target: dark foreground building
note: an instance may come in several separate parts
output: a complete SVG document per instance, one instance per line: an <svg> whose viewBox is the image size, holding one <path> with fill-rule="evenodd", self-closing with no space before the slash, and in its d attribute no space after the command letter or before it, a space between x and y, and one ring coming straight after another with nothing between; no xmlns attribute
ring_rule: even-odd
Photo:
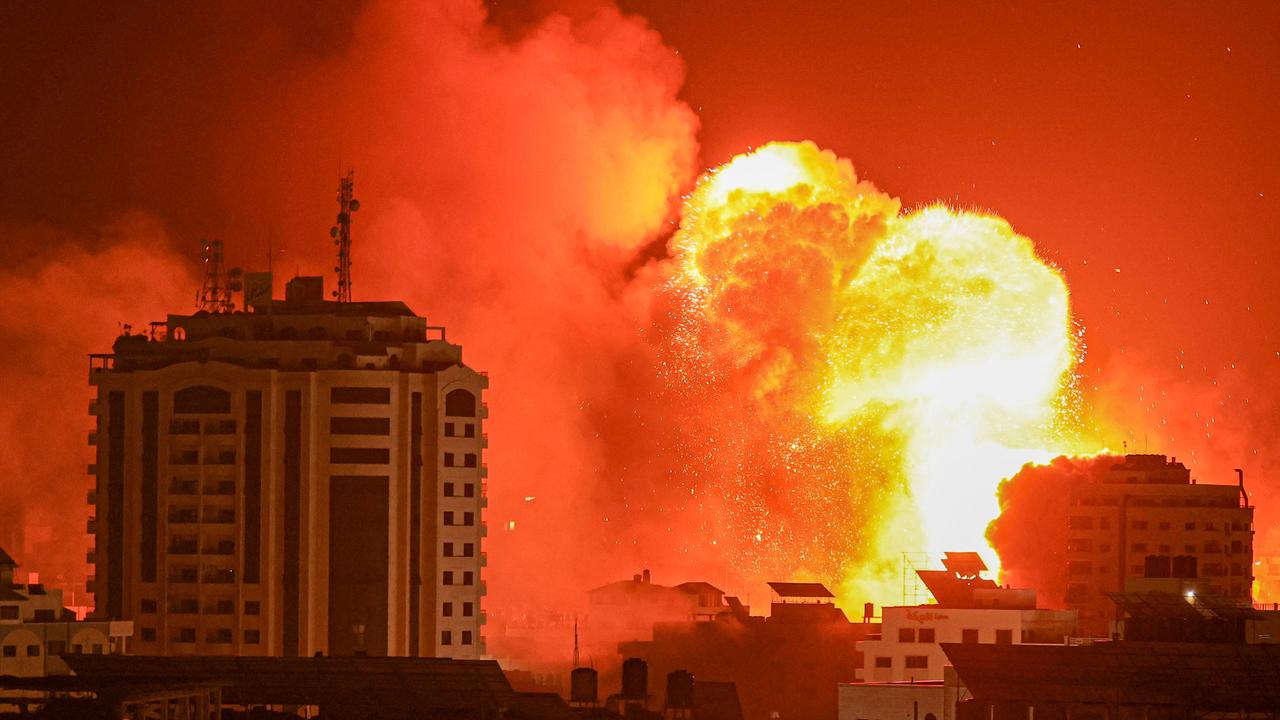
<svg viewBox="0 0 1280 720"><path fill-rule="evenodd" d="M731 681L737 686L744 718L748 720L825 720L837 717L837 685L854 682L863 658L855 643L880 632L880 624L868 622L852 623L834 603L834 597L819 583L770 583L775 595L770 617L751 616L735 598L728 598L731 612L719 614L714 621L655 624L652 641L622 643L619 649L624 657L644 658L656 678L678 670L687 670L700 680Z"/></svg>

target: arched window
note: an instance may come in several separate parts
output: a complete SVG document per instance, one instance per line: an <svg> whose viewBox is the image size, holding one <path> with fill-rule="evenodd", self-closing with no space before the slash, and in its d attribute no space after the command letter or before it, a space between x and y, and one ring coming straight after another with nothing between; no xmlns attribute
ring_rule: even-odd
<svg viewBox="0 0 1280 720"><path fill-rule="evenodd" d="M473 417L476 415L476 400L474 395L469 391L462 389L456 389L447 393L445 401L445 412L446 416Z"/></svg>
<svg viewBox="0 0 1280 720"><path fill-rule="evenodd" d="M174 395L174 412L184 414L198 414L202 413L221 414L231 413L231 396L229 392L212 386L192 386L177 391Z"/></svg>

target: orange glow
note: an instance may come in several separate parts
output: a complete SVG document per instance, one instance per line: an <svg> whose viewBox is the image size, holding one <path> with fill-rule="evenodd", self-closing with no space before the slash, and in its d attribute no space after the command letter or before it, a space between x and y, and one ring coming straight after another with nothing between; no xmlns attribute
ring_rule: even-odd
<svg viewBox="0 0 1280 720"><path fill-rule="evenodd" d="M897 602L901 591L900 552L923 551L933 558L948 550L979 549L993 570L999 563L983 537L987 524L998 515L997 484L1028 462L1045 462L1060 454L1097 450L1082 441L1074 410L1073 375L1077 352L1067 287L1060 273L1036 255L1034 244L996 216L935 205L903 214L898 201L857 178L850 163L807 143L774 143L739 157L703 178L687 202L684 221L673 242L677 270L671 278L688 316L679 334L682 357L707 366L705 377L714 382L745 382L762 422L808 422L814 434L858 438L829 446L833 452L849 454L849 473L882 475L887 485L877 503L846 515L868 517L873 526L840 564L841 600L848 607L867 600ZM794 468L786 482L806 483L803 466ZM853 503L856 492L828 502Z"/></svg>

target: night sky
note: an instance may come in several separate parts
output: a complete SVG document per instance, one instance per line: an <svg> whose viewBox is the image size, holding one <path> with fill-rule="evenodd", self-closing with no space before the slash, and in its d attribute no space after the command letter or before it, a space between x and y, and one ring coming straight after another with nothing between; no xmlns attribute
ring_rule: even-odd
<svg viewBox="0 0 1280 720"><path fill-rule="evenodd" d="M444 3L420 43L371 42L413 35L362 3L138 3L117 7L54 2L10 9L1 50L0 214L7 287L23 293L4 314L3 337L19 354L0 368L10 388L48 382L71 409L46 430L74 435L55 455L67 472L83 467L83 353L105 350L120 321L156 319L193 295L198 238L224 237L235 262L262 266L269 235L288 271L328 273L327 232L338 168L355 164L368 235L395 225L431 238L427 266L444 257L471 270L423 272L412 306L449 326L477 367L498 371L512 363L467 300L482 292L504 297L523 257L496 259L499 220L537 216L537 210L606 188L616 197L592 199L602 217L643 184L668 203L617 225L592 214L565 234L607 236L618 278L661 250L679 199L699 172L770 140L809 140L852 160L859 174L911 207L935 201L998 212L1064 272L1087 349L1079 386L1106 426L1110 448L1177 454L1204 480L1232 482L1231 468L1244 467L1251 486L1280 504L1280 410L1280 137L1280 5L1273 3L727 3L653 1L621 2L622 12L644 18L592 24L608 6L600 3L487 3ZM652 171L591 174L598 163L574 145L656 137L672 148ZM30 490L8 496L32 511L82 501L85 482L77 469L61 494ZM574 109L600 105L632 117L621 134L576 128ZM628 54L617 72L670 84L651 98L604 77L614 52ZM357 292L390 276L397 262L362 258L357 246ZM522 517L522 497L541 494L516 482L508 498L495 498L492 522ZM548 21L570 28L543 52L508 53L546 32ZM133 304L101 306L99 292L132 293L140 286L153 293ZM26 415L12 411L3 417L9 443L25 443ZM571 292L535 307L544 316L583 300ZM188 277L129 276L144 269L160 273L189 261ZM545 188L548 167L585 169ZM591 49L538 65L561 45ZM1267 521L1257 540L1280 549L1280 538ZM57 355L62 365L33 371L31 358ZM545 230L542 220L516 221L512 232ZM499 83L510 65L539 68ZM45 312L65 299L82 309ZM25 465L3 468L12 478L30 472ZM469 51L484 62L457 69ZM135 256L132 243L166 257ZM111 281L75 281L99 271ZM643 22L661 37L641 36Z"/></svg>

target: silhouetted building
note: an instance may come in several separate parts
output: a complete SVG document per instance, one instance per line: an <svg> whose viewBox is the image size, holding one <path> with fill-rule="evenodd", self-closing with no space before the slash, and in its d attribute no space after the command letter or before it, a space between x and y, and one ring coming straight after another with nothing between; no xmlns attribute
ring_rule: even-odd
<svg viewBox="0 0 1280 720"><path fill-rule="evenodd" d="M856 642L880 630L875 623L852 623L834 603L834 596L820 583L769 583L775 594L769 618L754 616L735 598L726 598L729 612L718 614L713 622L669 622L653 625L653 640L621 643L619 650L622 656L644 658L655 677L681 670L689 671L699 681L733 682L740 697L743 717L749 720L835 718L837 713L837 685L854 681L862 660Z"/></svg>
<svg viewBox="0 0 1280 720"><path fill-rule="evenodd" d="M1274 717L1280 710L1280 645L1260 640L1259 627L1276 628L1280 612L1259 610L1223 597L1148 591L1109 594L1117 606L1117 641L1084 641L1051 645L992 646L945 644L944 649L969 696L958 703L956 716L961 720L987 720L991 718L1083 719L1130 718L1162 719Z"/></svg>
<svg viewBox="0 0 1280 720"><path fill-rule="evenodd" d="M95 476L96 609L102 617L137 621L139 653L309 656L313 653L473 657L482 656L485 477L482 393L488 378L463 364L461 349L401 302L334 302L325 300L321 277L298 277L288 282L284 300L270 299L270 276L247 277L252 311L171 315L146 335L124 334L109 354L91 356L90 383L98 389L90 410L97 416Z"/></svg>
<svg viewBox="0 0 1280 720"><path fill-rule="evenodd" d="M979 644L1060 643L1075 631L1076 613L1072 611L1038 609L1034 590L1001 587L981 575L987 568L976 552L947 553L943 563L946 570L919 570L918 574L937 602L933 604L882 608L882 634L858 643L864 661L858 678L871 683L943 681L946 662L940 643L955 642Z"/></svg>
<svg viewBox="0 0 1280 720"><path fill-rule="evenodd" d="M646 569L629 580L617 581L591 589L587 594L587 613L583 621L584 654L589 657L605 658L615 654L620 642L651 639L655 624L666 622L706 622L730 611L725 603L723 591L706 582L688 582L673 586L667 586L652 582L651 572ZM564 634L564 628L552 630Z"/></svg>
<svg viewBox="0 0 1280 720"><path fill-rule="evenodd" d="M1162 455L1127 455L1124 462L1113 466L1103 482L1073 486L1070 500L1066 557L1067 584L1065 600L1068 607L1079 610L1081 634L1105 637L1114 618L1112 604L1105 593L1125 591L1128 581L1137 578L1201 579L1203 592L1247 603L1251 600L1253 549L1253 509L1248 503L1241 478L1240 485L1208 485L1194 483L1186 466Z"/></svg>
<svg viewBox="0 0 1280 720"><path fill-rule="evenodd" d="M68 673L68 668L60 657L72 653L106 654L123 652L132 633L132 623L115 621L77 621L75 613L63 606L63 592L59 589L47 588L37 582L19 583L15 577L18 564L0 547L0 676L30 677Z"/></svg>

